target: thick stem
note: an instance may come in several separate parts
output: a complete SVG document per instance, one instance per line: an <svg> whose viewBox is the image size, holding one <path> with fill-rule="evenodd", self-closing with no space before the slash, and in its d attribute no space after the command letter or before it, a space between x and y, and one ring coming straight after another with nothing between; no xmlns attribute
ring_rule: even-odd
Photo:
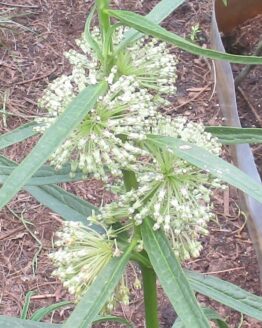
<svg viewBox="0 0 262 328"><path fill-rule="evenodd" d="M98 15L99 23L102 35L103 41L105 41L106 34L110 27L110 18L108 14L106 14L105 10L108 9L110 0L96 0L96 8Z"/></svg>
<svg viewBox="0 0 262 328"><path fill-rule="evenodd" d="M146 327L147 328L158 328L160 327L158 317L157 293L156 279L156 275L153 269L148 268L141 265L142 276L143 280L144 302L145 307Z"/></svg>
<svg viewBox="0 0 262 328"><path fill-rule="evenodd" d="M130 259L148 268L152 269L152 266L148 258L148 257L143 255L143 252L137 253L138 252L134 252L134 254L133 252Z"/></svg>
<svg viewBox="0 0 262 328"><path fill-rule="evenodd" d="M136 259L140 265L142 273L143 284L144 298L145 311L146 321L146 328L160 328L158 317L157 294L156 279L156 275L153 269L149 267L150 263L145 252L141 254L139 259L139 253ZM122 170L123 177L126 190L129 191L133 189L137 189L138 185L138 181L137 181L135 173L132 171ZM141 237L140 228L136 226L135 230ZM146 255L145 259L142 255ZM145 265L141 264L144 262Z"/></svg>
<svg viewBox="0 0 262 328"><path fill-rule="evenodd" d="M102 50L103 54L103 64L105 73L107 76L110 72L112 67L112 53L113 49L112 34L110 33L111 25L110 20L110 16L105 12L109 8L110 0L96 0L96 8L98 15L99 23L102 36L102 42L103 46Z"/></svg>

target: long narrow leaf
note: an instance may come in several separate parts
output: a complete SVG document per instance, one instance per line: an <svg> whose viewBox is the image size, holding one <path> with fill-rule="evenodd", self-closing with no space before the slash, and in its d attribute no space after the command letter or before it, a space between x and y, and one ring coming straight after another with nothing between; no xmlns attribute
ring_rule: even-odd
<svg viewBox="0 0 262 328"><path fill-rule="evenodd" d="M182 49L194 54L207 57L212 59L225 60L229 61L233 63L246 64L262 64L262 57L254 56L241 56L224 53L213 50L201 48L201 47L169 31L152 22L143 16L137 14L132 12L119 10L107 10L108 14L118 19L122 23L135 29L143 33L150 35L167 42L175 45Z"/></svg>
<svg viewBox="0 0 262 328"><path fill-rule="evenodd" d="M257 296L248 292L233 284L215 277L194 272L186 270L185 273L189 281L191 286L194 290L215 300L233 309L256 319L262 321L262 297Z"/></svg>
<svg viewBox="0 0 262 328"><path fill-rule="evenodd" d="M124 270L130 257L131 252L136 244L133 242L121 256L117 258L113 258L105 268L101 272L97 277L94 283L91 285L86 294L81 300L74 310L69 318L63 326L63 328L87 328L91 326L97 315L99 313L106 302L112 294L122 276Z"/></svg>
<svg viewBox="0 0 262 328"><path fill-rule="evenodd" d="M262 143L262 128L240 128L234 127L214 126L210 126L205 128L206 131L219 138L220 142L224 144L243 144L247 143L252 144Z"/></svg>
<svg viewBox="0 0 262 328"><path fill-rule="evenodd" d="M84 32L84 37L91 47L95 52L98 59L102 61L103 59L102 51L101 50L98 43L96 41L92 36L90 31L91 27L91 23L94 15L95 9L96 11L96 6L94 5L89 14L86 20Z"/></svg>
<svg viewBox="0 0 262 328"><path fill-rule="evenodd" d="M0 208L7 204L10 199L23 187L30 178L41 166L48 158L53 151L65 140L67 136L81 121L88 112L88 111L92 109L98 98L100 96L106 91L106 83L102 82L98 85L94 86L90 86L82 91L71 103L68 107L55 122L45 133L31 152L25 159L13 172L6 181L0 191Z"/></svg>
<svg viewBox="0 0 262 328"><path fill-rule="evenodd" d="M239 189L248 194L260 202L262 202L262 185L258 183L251 178L240 170L234 166L230 164L218 157L212 154L206 150L197 146L185 142L181 140L170 137L157 136L149 135L148 140L169 151L174 152L177 156L210 173L222 180Z"/></svg>
<svg viewBox="0 0 262 328"><path fill-rule="evenodd" d="M74 195L55 185L51 185L47 186L43 186L39 187L35 186L28 186L23 188L28 192L37 200L43 205L44 205L50 209L54 212L58 214L65 220L76 221L80 221L84 224L88 224L87 217L91 215L93 211L98 211L98 208ZM0 156L0 164L9 165L14 166L16 163L2 156ZM98 226L95 230L99 231L101 230Z"/></svg>
<svg viewBox="0 0 262 328"><path fill-rule="evenodd" d="M74 176L72 178L70 175L71 170L69 165L65 166L61 170L57 171L53 168L47 165L45 165L40 168L26 184L28 186L37 186L53 184L69 182L83 180L83 176L82 172L76 172ZM0 184L3 184L11 173L12 173L14 169L17 165L1 165L0 163Z"/></svg>
<svg viewBox="0 0 262 328"><path fill-rule="evenodd" d="M72 302L68 301L61 301L63 302L56 303L44 308L41 308L34 313L29 320L33 321L37 321L38 322L44 319L44 317L56 310L61 308L62 307L72 304ZM97 316L95 320L94 319L94 323L109 322L117 322L123 324L125 324L127 328L132 328L134 327L132 323L124 318L111 315L106 315L108 316Z"/></svg>
<svg viewBox="0 0 262 328"><path fill-rule="evenodd" d="M186 328L201 328L210 327L208 321L197 302L195 296L171 247L165 235L160 231L154 231L152 227L153 223L149 219L145 219L142 225L142 233L144 244L150 260L161 284L165 292L172 304L176 312L181 319Z"/></svg>
<svg viewBox="0 0 262 328"><path fill-rule="evenodd" d="M229 327L226 322L222 319L218 313L213 310L209 308L203 308L203 311L206 316L209 320L215 321L216 324L218 328L229 328ZM180 318L178 318L172 327L173 328L184 328L184 326Z"/></svg>
<svg viewBox="0 0 262 328"><path fill-rule="evenodd" d="M87 217L91 215L93 211L97 211L97 208L91 204L66 191L59 187L54 185L48 186L41 186L43 187L29 186L24 189L29 192L32 196L42 204L63 217L63 219L73 221L80 221L87 224Z"/></svg>
<svg viewBox="0 0 262 328"><path fill-rule="evenodd" d="M47 307L41 308L34 312L30 319L31 321L35 321L39 322L40 321L46 316L56 310L68 305L72 304L72 302L68 301L63 301L58 303L52 304Z"/></svg>
<svg viewBox="0 0 262 328"><path fill-rule="evenodd" d="M130 328L134 328L134 325L129 321L124 318L115 316L111 316L110 315L106 316L97 316L97 317L94 321L94 323L109 322L115 322L126 325L125 326L125 327Z"/></svg>
<svg viewBox="0 0 262 328"><path fill-rule="evenodd" d="M26 320L0 315L0 327L3 328L62 328L62 324L55 324L43 323L37 321L39 320ZM123 318L115 316L98 316L94 319L94 323L109 322L117 322L124 325L129 328L133 328L135 326L127 320ZM63 303L62 301L61 304Z"/></svg>
<svg viewBox="0 0 262 328"><path fill-rule="evenodd" d="M182 4L185 0L162 0L152 9L148 15L146 15L146 18L153 22L158 24L160 23L173 12L176 8ZM129 42L134 41L140 38L143 34L136 31L137 30L131 29L126 33L125 37L120 44L118 50L119 50L125 47Z"/></svg>
<svg viewBox="0 0 262 328"><path fill-rule="evenodd" d="M33 321L20 319L17 318L0 315L0 327L3 328L62 328L62 325L53 324L45 323L41 323Z"/></svg>
<svg viewBox="0 0 262 328"><path fill-rule="evenodd" d="M28 138L37 134L37 132L32 128L37 124L33 123L28 123L24 125L19 127L11 132L9 132L0 136L0 150L19 142L20 142Z"/></svg>
<svg viewBox="0 0 262 328"><path fill-rule="evenodd" d="M24 303L21 314L20 318L22 319L26 319L27 317L30 304L30 300L31 298L34 294L34 292L33 291L29 291L26 295Z"/></svg>

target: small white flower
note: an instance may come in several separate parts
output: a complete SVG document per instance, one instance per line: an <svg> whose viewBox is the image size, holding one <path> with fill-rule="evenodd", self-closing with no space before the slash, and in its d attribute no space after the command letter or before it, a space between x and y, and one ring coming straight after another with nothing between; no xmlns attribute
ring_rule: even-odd
<svg viewBox="0 0 262 328"><path fill-rule="evenodd" d="M125 196L121 196L119 201L107 205L102 209L101 218L103 222L112 223L124 220L134 222L135 226L143 223L144 218L151 217L154 222L153 229L156 230L162 228L172 243L175 253L183 260L187 259L191 256L198 256L201 249L201 245L198 241L199 236L207 233L207 224L213 216L212 209L210 205L210 201L212 189L219 187L219 181L207 173L179 158L174 153L170 153L146 142L146 146L152 157L147 153L148 159L141 163L136 172L139 184L138 189L128 192ZM153 128L156 131L167 129L166 133L170 135L174 135L178 138L187 138L191 143L193 138L208 150L212 147L212 151L217 155L220 151L221 146L216 139L205 135L201 124L198 128L196 123L190 125L184 118L178 118L173 121L158 116L155 124ZM194 136L191 135L189 130L193 125ZM156 124L160 121L160 127ZM171 129L177 126L176 130ZM186 129L187 133L183 133Z"/></svg>
<svg viewBox="0 0 262 328"><path fill-rule="evenodd" d="M134 169L136 162L139 157L143 156L148 153L135 144L137 140L143 140L146 138L145 131L146 120L149 118L153 111L154 106L152 101L153 97L147 94L143 89L139 90L136 87L136 83L133 77L123 77L111 85L106 95L99 100L95 108L87 114L85 118L81 123L71 134L65 142L50 156L51 165L54 165L58 170L66 163L71 162L72 169L72 173L76 172L78 168L85 174L94 174L95 177L106 181L108 173L115 175L121 175L121 169ZM41 123L45 123L46 129L56 118L58 113L54 112L53 117L41 118ZM125 135L125 141L121 139L121 135ZM109 173L103 168L109 169ZM63 110L59 108L59 113Z"/></svg>
<svg viewBox="0 0 262 328"><path fill-rule="evenodd" d="M56 243L56 247L62 247L55 252L49 255L57 269L53 273L53 275L57 276L69 290L70 294L74 294L78 300L86 291L95 279L98 274L107 264L114 255L115 250L114 249L116 244L113 239L115 235L113 230L109 230L104 234L98 233L93 229L80 223L72 222L66 222L62 231L57 233L59 239Z"/></svg>

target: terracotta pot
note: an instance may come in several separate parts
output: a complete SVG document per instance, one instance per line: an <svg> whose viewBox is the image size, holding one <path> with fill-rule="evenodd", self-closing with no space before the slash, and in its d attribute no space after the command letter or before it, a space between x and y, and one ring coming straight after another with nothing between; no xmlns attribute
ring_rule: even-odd
<svg viewBox="0 0 262 328"><path fill-rule="evenodd" d="M215 3L216 18L217 20L219 30L226 34L230 33L234 27L253 17L257 15L262 14L262 0L228 0L228 5L226 6L224 5L222 0L217 0Z"/></svg>

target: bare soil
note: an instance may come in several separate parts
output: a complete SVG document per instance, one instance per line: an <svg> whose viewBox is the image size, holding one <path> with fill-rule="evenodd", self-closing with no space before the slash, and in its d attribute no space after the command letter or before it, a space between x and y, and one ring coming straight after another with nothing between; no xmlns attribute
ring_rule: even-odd
<svg viewBox="0 0 262 328"><path fill-rule="evenodd" d="M19 16L12 19L23 26L8 25L8 28L1 28L0 41L0 107L5 106L8 115L0 114L0 133L5 133L24 123L32 120L39 112L37 100L48 83L65 72L69 72L70 68L62 53L71 48L76 48L74 41L83 31L86 16L92 6L92 1L74 0L21 0L11 1L0 2L0 11L12 9L12 14ZM20 317L27 291L35 291L30 307L30 314L41 307L70 298L67 292L56 279L51 276L52 265L47 256L52 249L52 242L54 234L61 224L61 218L36 202L22 190L8 206L0 212L0 314ZM210 223L210 235L202 240L204 249L200 257L184 264L185 267L207 274L211 274L231 282L257 295L261 295L259 272L254 250L246 229L244 215L239 211L237 193L233 188L229 188L226 192L214 194L214 209L217 215L217 221ZM214 89L212 61L194 56L178 49L174 49L179 61L178 72L177 94L172 98L173 106L168 110L167 115L183 115L195 121L202 121L209 125L221 124L220 112ZM209 26L211 18L211 0L188 0L172 15L164 22L164 26L182 36L189 37L192 27L199 23L200 30L195 41L203 46L208 46ZM110 202L113 196L106 192L99 181L90 180L69 184L63 184L64 188L99 206L103 202ZM201 295L197 296L202 305L214 308L225 318L231 327L254 328L262 327L256 320L241 315ZM256 67L241 86L261 118L261 82L261 68ZM130 306L120 308L115 312L134 322L137 328L144 327L143 297L139 290L133 293ZM159 309L162 328L170 328L175 320L175 314L159 285ZM25 157L38 139L32 138L5 150L1 153L18 162ZM151 0L145 1L133 0L115 1L115 6L136 11L142 14L148 13L158 1ZM241 114L244 124L260 126L246 103L240 99ZM55 313L47 320L56 323L63 322L73 307L68 307ZM261 166L261 149L258 145L254 151ZM110 323L96 327L120 327L119 325ZM241 68L234 66L234 70L238 72ZM252 35L254 29L250 28L249 34ZM244 29L240 34L248 32ZM248 52L254 51L248 48ZM227 149L225 153L228 159Z"/></svg>

